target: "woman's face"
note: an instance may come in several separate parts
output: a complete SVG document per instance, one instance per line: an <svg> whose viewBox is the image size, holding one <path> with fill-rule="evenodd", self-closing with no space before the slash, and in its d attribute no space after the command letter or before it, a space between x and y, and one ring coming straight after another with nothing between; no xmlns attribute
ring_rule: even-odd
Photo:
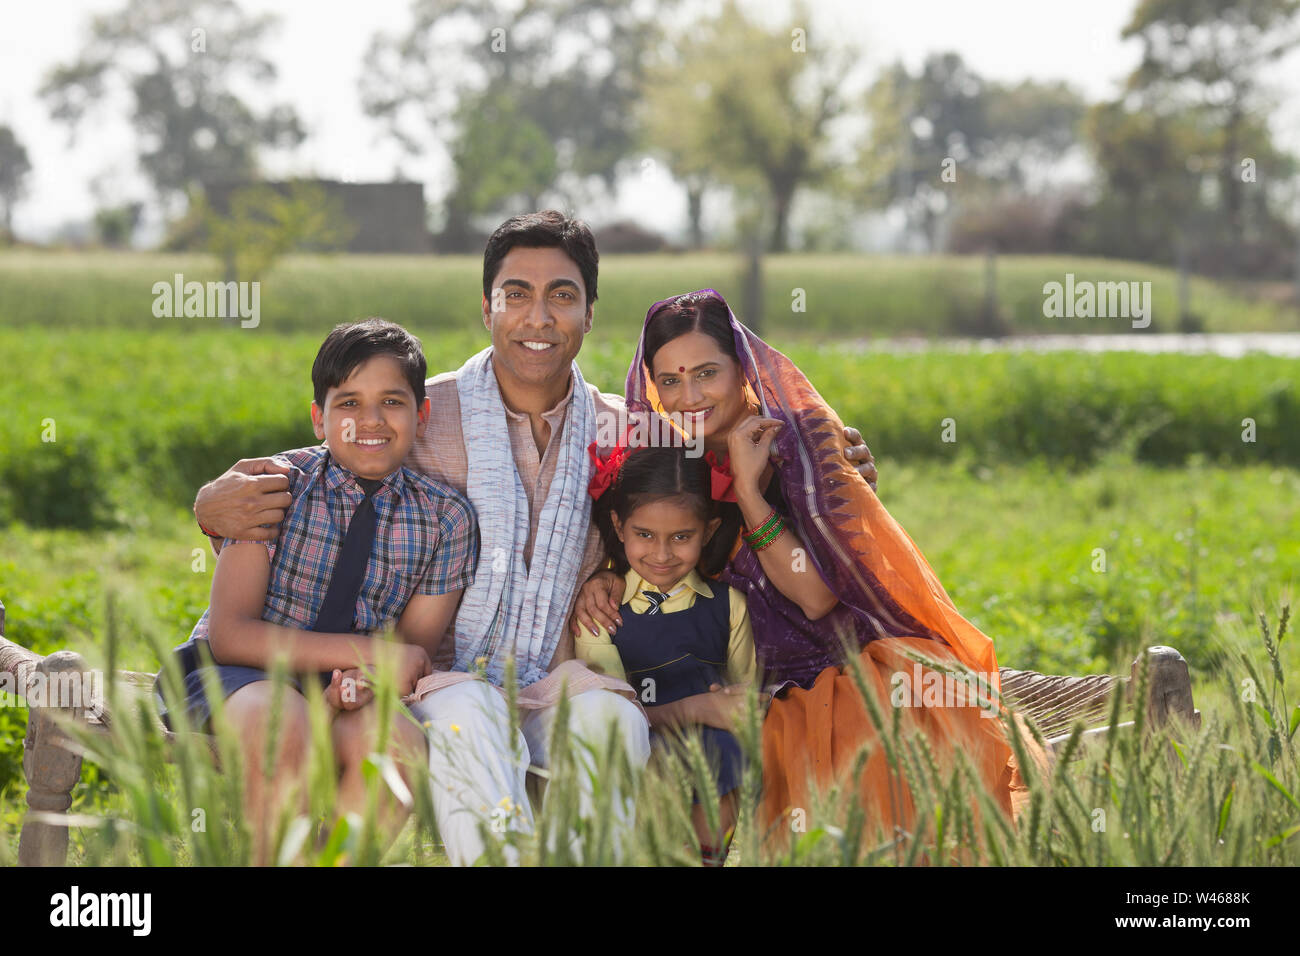
<svg viewBox="0 0 1300 956"><path fill-rule="evenodd" d="M653 358L653 378L665 412L681 416L683 426L693 439L702 440L706 448L724 453L728 435L748 412L743 390L743 381L738 363L721 349L718 342L704 333L691 331L671 340L660 348Z"/></svg>

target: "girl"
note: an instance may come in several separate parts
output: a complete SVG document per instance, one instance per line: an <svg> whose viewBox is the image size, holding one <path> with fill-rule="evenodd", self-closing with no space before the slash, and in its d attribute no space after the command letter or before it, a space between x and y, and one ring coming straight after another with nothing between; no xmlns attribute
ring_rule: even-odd
<svg viewBox="0 0 1300 956"><path fill-rule="evenodd" d="M589 449L595 468L589 491L595 500L593 516L623 581L622 624L613 639L603 627L593 638L589 631L576 641L576 654L593 668L626 679L637 692L650 718L652 747L666 748L681 731L697 732L715 775L720 814L720 830L711 832L698 793L692 816L705 865L723 864L736 818L736 792L744 766L741 749L731 730L757 669L745 596L724 584L706 582L697 569L702 552L720 525L711 491L713 478L709 463L679 447L618 448L607 460L598 458L594 442Z"/></svg>

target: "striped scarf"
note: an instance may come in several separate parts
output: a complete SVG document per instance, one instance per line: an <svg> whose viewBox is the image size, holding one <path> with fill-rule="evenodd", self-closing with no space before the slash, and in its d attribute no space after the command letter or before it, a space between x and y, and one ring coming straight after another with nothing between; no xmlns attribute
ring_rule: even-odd
<svg viewBox="0 0 1300 956"><path fill-rule="evenodd" d="M468 463L467 495L477 512L480 534L480 559L474 581L464 595L455 623L456 653L454 670L482 670L493 684L503 684L507 659L514 657L519 688L542 679L565 629L568 612L576 590L591 518L587 488L590 464L586 449L595 433L595 408L577 364L572 364L573 396L564 421L555 474L541 513L530 564L524 558L530 519L528 500L513 458L504 407L492 365L490 347L471 357L456 374Z"/></svg>

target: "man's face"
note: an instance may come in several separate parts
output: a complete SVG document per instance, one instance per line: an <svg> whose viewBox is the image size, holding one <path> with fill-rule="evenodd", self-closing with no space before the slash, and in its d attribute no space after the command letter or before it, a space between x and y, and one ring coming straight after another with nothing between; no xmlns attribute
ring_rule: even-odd
<svg viewBox="0 0 1300 956"><path fill-rule="evenodd" d="M323 409L313 401L312 418L317 438L326 441L331 454L342 466L360 477L380 479L395 471L405 460L417 436L423 435L429 412L429 401L426 397L418 403L397 359L390 355L376 355L360 364L344 382L328 390Z"/></svg>
<svg viewBox="0 0 1300 956"><path fill-rule="evenodd" d="M592 326L592 309L588 306L585 287L577 264L560 248L515 247L504 257L493 280L491 297L482 302L484 325L491 331L494 367L499 378L527 387L557 387L566 382L572 362L580 350L583 338Z"/></svg>

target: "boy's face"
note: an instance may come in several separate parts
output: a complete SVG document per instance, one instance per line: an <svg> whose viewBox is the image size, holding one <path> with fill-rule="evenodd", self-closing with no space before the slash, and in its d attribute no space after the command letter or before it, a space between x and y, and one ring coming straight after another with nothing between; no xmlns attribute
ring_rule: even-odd
<svg viewBox="0 0 1300 956"><path fill-rule="evenodd" d="M491 331L494 368L498 376L520 386L545 388L567 381L572 361L580 350L584 336L592 327L592 313L578 265L561 248L516 246L504 256L492 284L493 296L482 303L484 325Z"/></svg>
<svg viewBox="0 0 1300 956"><path fill-rule="evenodd" d="M418 404L397 358L389 355L377 355L361 363L346 381L327 390L324 409L312 402L311 415L317 438L326 442L333 457L344 467L359 477L382 479L402 465L417 438L423 435L429 415L430 403L426 396Z"/></svg>

